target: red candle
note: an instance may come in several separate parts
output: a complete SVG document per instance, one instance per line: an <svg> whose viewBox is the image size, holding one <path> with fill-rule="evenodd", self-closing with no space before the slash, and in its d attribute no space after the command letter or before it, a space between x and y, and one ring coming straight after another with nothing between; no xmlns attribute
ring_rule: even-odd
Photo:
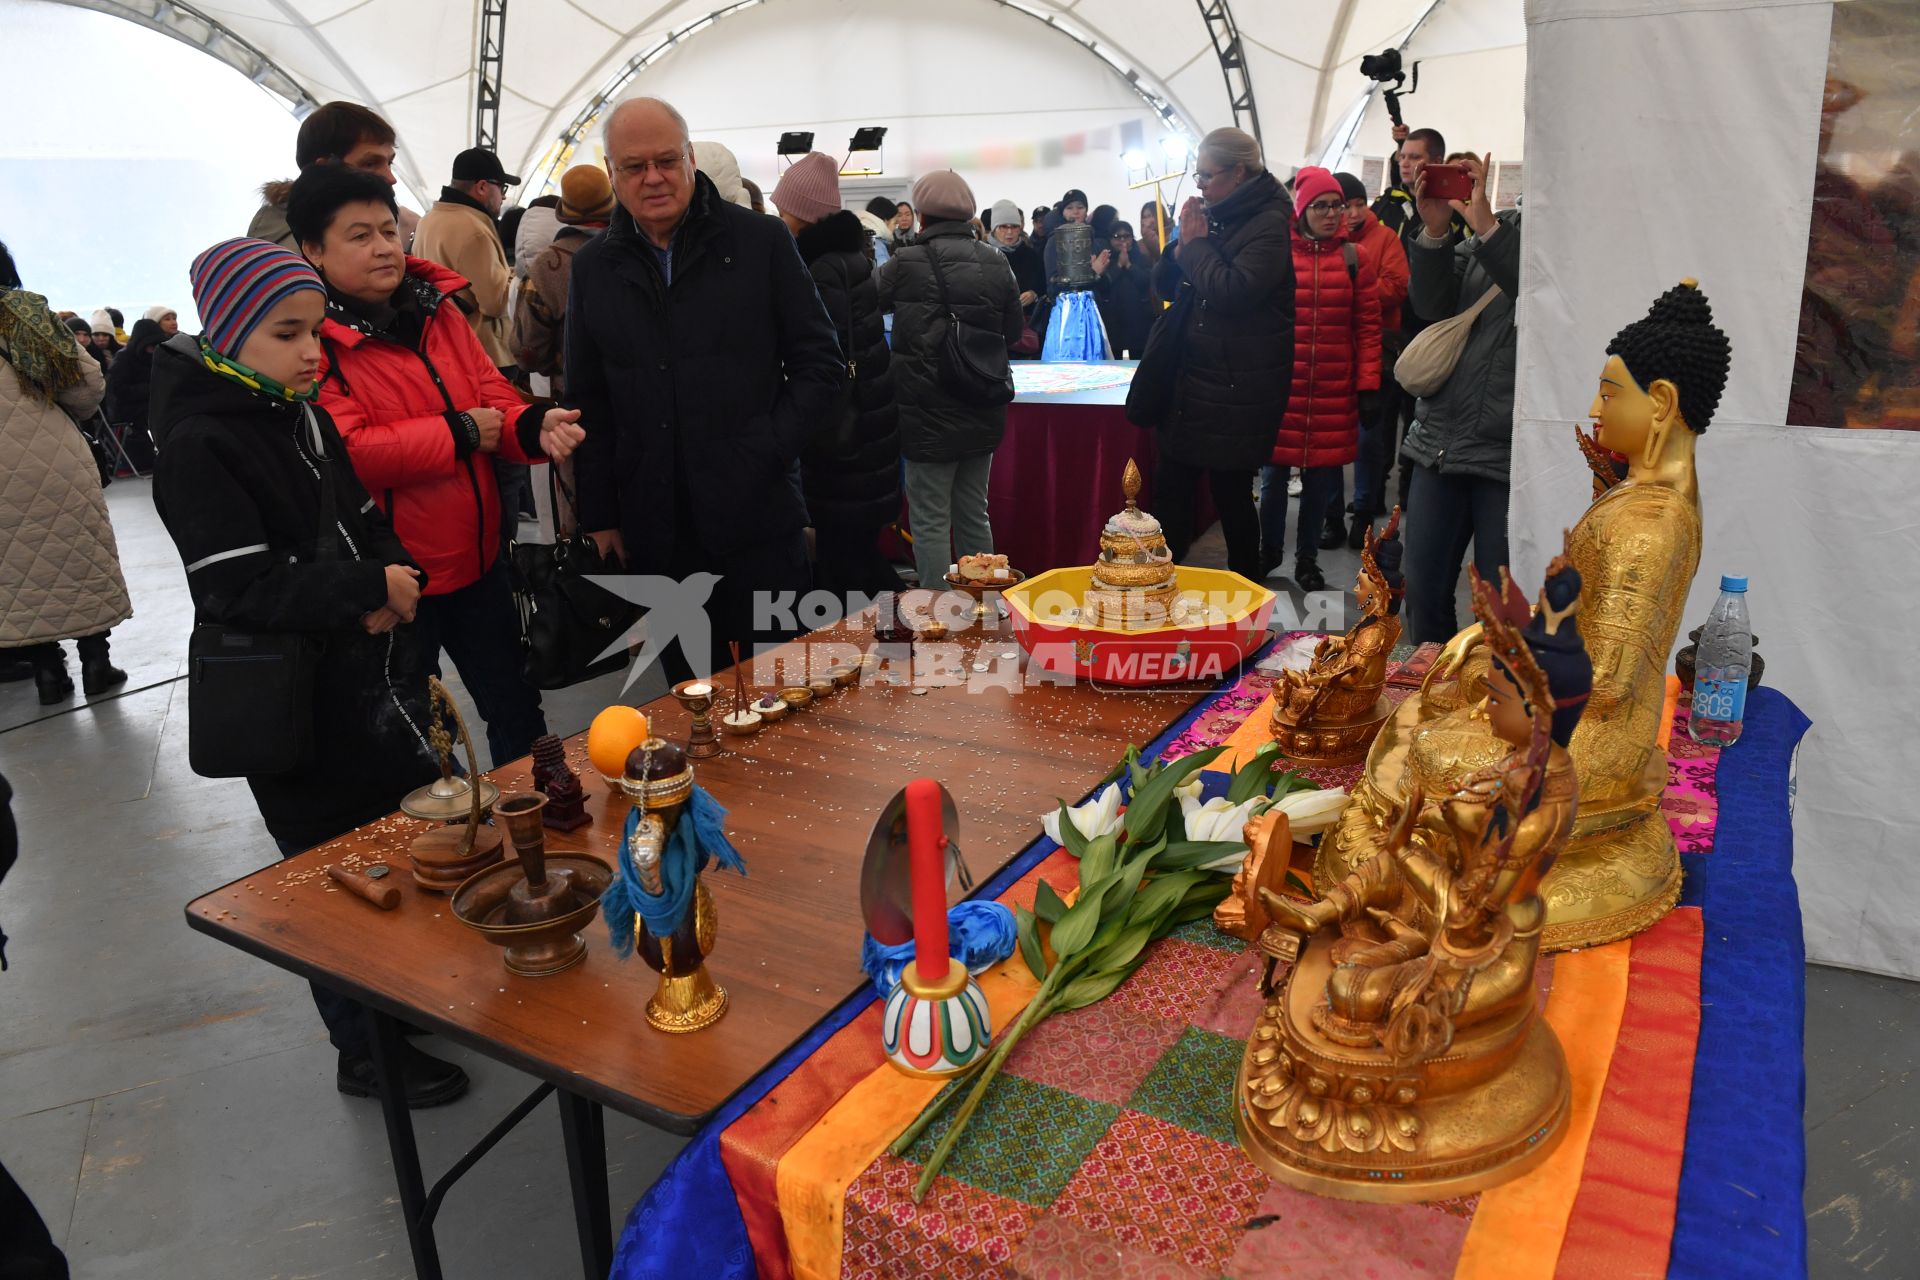
<svg viewBox="0 0 1920 1280"><path fill-rule="evenodd" d="M935 781L923 778L911 781L906 788L906 806L911 864L916 966L920 982L933 984L944 981L950 968L945 876L946 849L940 789Z"/></svg>

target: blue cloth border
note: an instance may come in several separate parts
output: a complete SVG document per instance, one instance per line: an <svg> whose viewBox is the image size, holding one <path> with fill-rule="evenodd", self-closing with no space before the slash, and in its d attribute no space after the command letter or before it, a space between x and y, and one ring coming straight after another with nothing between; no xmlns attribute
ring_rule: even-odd
<svg viewBox="0 0 1920 1280"><path fill-rule="evenodd" d="M1807 1245L1802 1201L1805 1175L1804 1102L1804 947L1793 860L1789 786L1794 752L1810 721L1785 695L1764 686L1748 695L1742 738L1721 754L1717 772L1718 812L1713 852L1683 858L1686 880L1682 904L1702 907L1701 1020L1668 1276L1673 1280L1720 1280L1732 1276L1806 1277Z"/></svg>
<svg viewBox="0 0 1920 1280"><path fill-rule="evenodd" d="M828 1039L852 1021L877 997L866 983L831 1012L804 1037L747 1084L696 1133L629 1214L616 1247L611 1276L614 1280L758 1280L751 1244L720 1154L720 1135ZM1142 749L1143 758L1152 759L1186 731L1219 700L1236 688L1243 675L1273 647L1271 638L1215 688ZM1042 835L973 892L972 897L996 898L1060 847Z"/></svg>

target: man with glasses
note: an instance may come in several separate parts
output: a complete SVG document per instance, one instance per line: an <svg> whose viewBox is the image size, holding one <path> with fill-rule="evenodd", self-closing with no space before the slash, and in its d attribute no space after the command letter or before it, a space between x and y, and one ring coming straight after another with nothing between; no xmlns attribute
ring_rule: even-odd
<svg viewBox="0 0 1920 1280"><path fill-rule="evenodd" d="M755 598L805 592L811 582L803 531L809 523L797 464L803 449L841 406L847 375L833 326L791 235L781 222L727 203L695 165L685 117L663 100L640 98L621 103L606 118L604 146L617 206L607 231L577 250L568 301L564 357L570 399L581 409L590 442L575 455L580 525L631 572L686 580L697 574L720 575L706 604L713 649L698 654L666 649L667 674L677 677L724 667L727 642L771 642L785 635L775 609L754 610Z"/></svg>

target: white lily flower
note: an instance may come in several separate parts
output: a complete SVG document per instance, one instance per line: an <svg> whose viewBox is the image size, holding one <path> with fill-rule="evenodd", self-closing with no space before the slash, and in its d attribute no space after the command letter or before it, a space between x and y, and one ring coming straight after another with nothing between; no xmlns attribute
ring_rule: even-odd
<svg viewBox="0 0 1920 1280"><path fill-rule="evenodd" d="M1196 771L1184 782L1175 787L1174 794L1184 800L1189 797L1196 801L1200 799L1203 789L1204 771Z"/></svg>
<svg viewBox="0 0 1920 1280"><path fill-rule="evenodd" d="M1243 829L1247 822L1265 810L1271 803L1266 796L1255 796L1237 806L1221 796L1201 802L1182 796L1181 803L1187 839L1194 842L1231 842L1243 846L1237 851L1200 868L1204 870L1237 871L1246 857Z"/></svg>
<svg viewBox="0 0 1920 1280"><path fill-rule="evenodd" d="M1088 841L1117 831L1122 824L1120 784L1114 783L1107 787L1092 800L1067 810L1075 827ZM1041 821L1045 834L1057 844L1065 845L1059 825L1059 809L1042 816Z"/></svg>
<svg viewBox="0 0 1920 1280"><path fill-rule="evenodd" d="M1347 795L1345 787L1292 792L1276 801L1273 807L1288 815L1291 834L1295 840L1302 840L1330 829L1337 823L1347 803Z"/></svg>

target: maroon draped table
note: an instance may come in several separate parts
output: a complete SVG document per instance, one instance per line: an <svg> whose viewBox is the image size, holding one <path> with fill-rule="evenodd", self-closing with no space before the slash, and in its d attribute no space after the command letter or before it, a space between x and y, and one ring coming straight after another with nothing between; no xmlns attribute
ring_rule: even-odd
<svg viewBox="0 0 1920 1280"><path fill-rule="evenodd" d="M1093 564L1099 553L1099 536L1104 522L1124 505L1122 478L1128 459L1137 461L1145 481L1140 499L1141 508L1152 512L1157 456L1154 433L1128 422L1123 405L1134 363L1075 365L1016 362L1014 368L1019 395L1009 407L1005 437L994 457L989 494L989 512L996 550L1028 576L1058 567ZM1210 527L1215 518L1210 497L1202 487L1196 512L1195 537Z"/></svg>

